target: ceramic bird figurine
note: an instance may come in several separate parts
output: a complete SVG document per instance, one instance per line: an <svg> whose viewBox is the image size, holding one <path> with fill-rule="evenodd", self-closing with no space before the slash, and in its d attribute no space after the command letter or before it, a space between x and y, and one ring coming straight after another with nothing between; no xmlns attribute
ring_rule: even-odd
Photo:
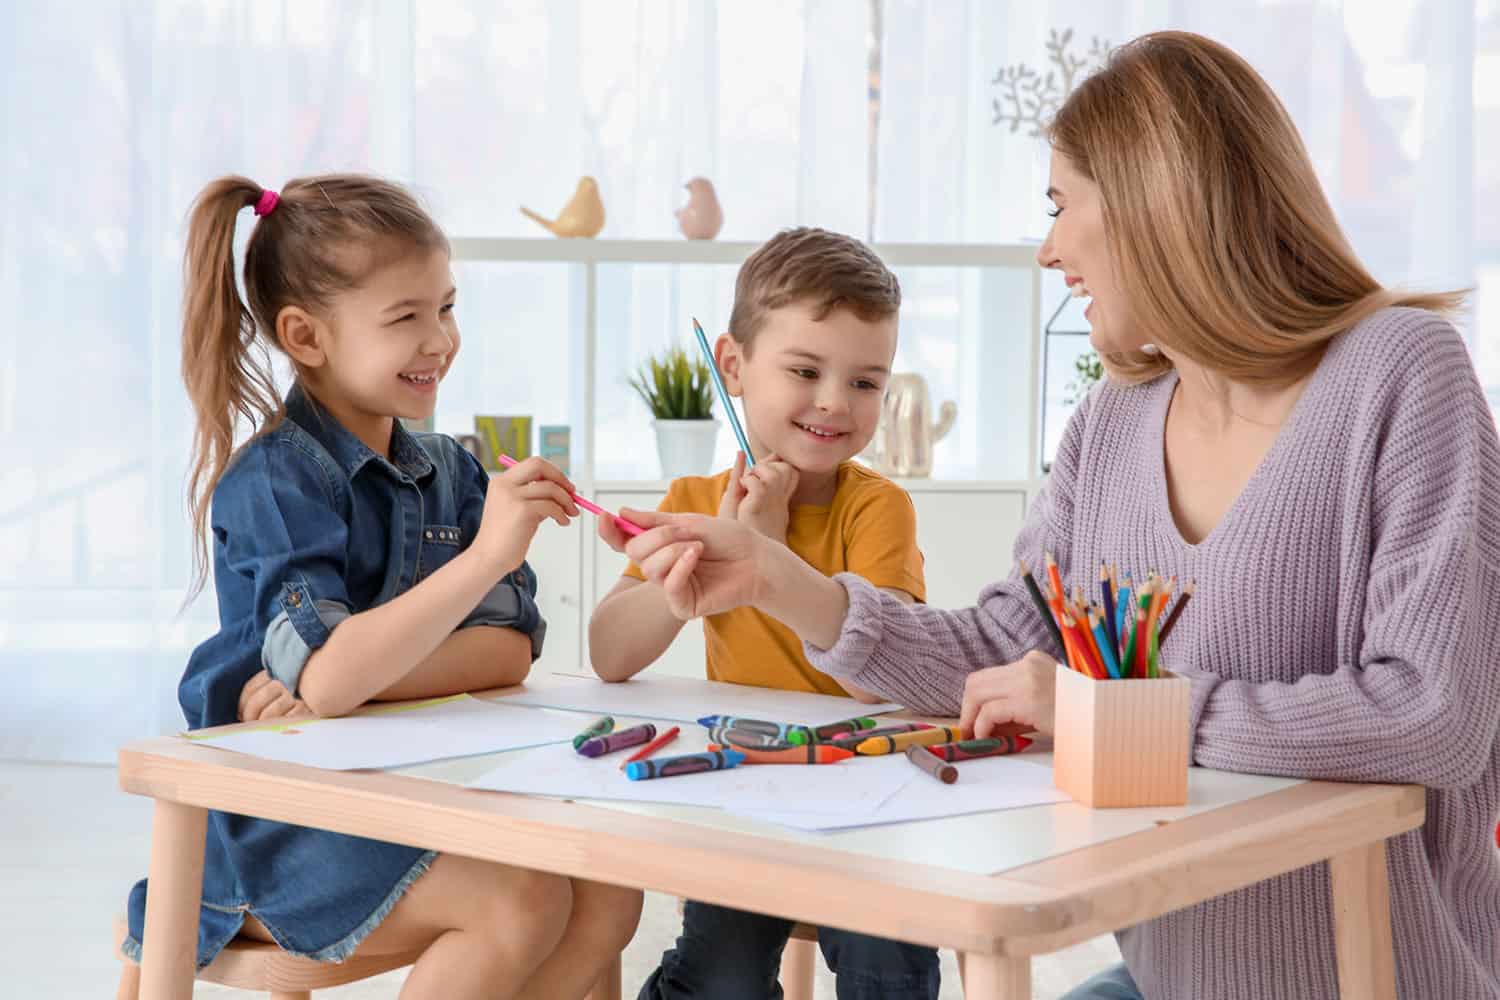
<svg viewBox="0 0 1500 1000"><path fill-rule="evenodd" d="M685 186L689 193L688 201L675 211L683 235L689 239L709 240L716 237L723 225L723 213L712 182L704 177L694 177Z"/></svg>
<svg viewBox="0 0 1500 1000"><path fill-rule="evenodd" d="M593 177L585 176L580 179L573 195L554 220L549 220L522 205L521 212L557 236L566 238L577 237L590 238L596 236L603 228L605 221L605 211L596 182Z"/></svg>

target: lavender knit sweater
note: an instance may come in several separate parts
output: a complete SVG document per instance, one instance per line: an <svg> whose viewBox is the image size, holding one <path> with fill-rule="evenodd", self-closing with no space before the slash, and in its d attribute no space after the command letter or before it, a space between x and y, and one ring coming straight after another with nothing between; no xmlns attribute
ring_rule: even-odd
<svg viewBox="0 0 1500 1000"><path fill-rule="evenodd" d="M1036 567L1050 550L1068 581L1095 581L1100 561L1197 580L1197 591L1161 655L1170 668L1192 678L1193 755L1197 765L1228 770L1315 779L1422 784L1428 789L1426 826L1392 841L1389 857L1398 983L1403 1000L1500 999L1500 856L1494 840L1500 804L1500 663L1500 444L1465 347L1453 327L1426 311L1390 308L1335 339L1258 471L1210 535L1196 546L1182 540L1169 510L1163 464L1163 428L1176 374L1139 386L1100 385L1072 416L1053 469L1016 542L1015 555ZM1321 863L1127 929L1117 935L1133 977L1151 1000L1247 1000L1251 998L1332 998L1338 995L1327 869ZM841 636L832 650L806 649L815 667L923 711L956 713L967 673L1053 647L1016 574L987 588L974 608L956 611L901 604L855 577L840 575L851 601Z"/></svg>

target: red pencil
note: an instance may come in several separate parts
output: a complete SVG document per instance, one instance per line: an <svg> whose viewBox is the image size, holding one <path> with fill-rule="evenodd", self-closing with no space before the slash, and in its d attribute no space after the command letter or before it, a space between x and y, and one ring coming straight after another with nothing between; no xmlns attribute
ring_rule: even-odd
<svg viewBox="0 0 1500 1000"><path fill-rule="evenodd" d="M672 726L650 741L621 763L619 770L623 771L629 763L647 758L677 737L681 727Z"/></svg>

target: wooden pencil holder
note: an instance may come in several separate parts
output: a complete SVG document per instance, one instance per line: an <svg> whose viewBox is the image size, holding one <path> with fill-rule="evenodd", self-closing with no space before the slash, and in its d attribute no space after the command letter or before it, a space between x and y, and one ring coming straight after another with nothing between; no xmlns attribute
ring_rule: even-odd
<svg viewBox="0 0 1500 1000"><path fill-rule="evenodd" d="M1090 808L1108 808L1182 805L1186 803L1190 742L1189 723L1190 681L1165 672L1157 679L1096 680L1059 664L1056 673L1054 744L1054 786Z"/></svg>

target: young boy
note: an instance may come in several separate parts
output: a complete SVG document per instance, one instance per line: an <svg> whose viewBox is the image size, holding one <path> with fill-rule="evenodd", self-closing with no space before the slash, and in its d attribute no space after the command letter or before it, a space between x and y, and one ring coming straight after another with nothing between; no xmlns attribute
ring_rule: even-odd
<svg viewBox="0 0 1500 1000"><path fill-rule="evenodd" d="M715 359L729 393L743 399L746 433L757 464L746 473L743 454L732 469L712 477L685 477L674 482L659 509L733 517L782 542L822 573L853 572L908 602L925 599L922 557L915 540L915 511L905 491L850 459L867 445L876 429L896 347L900 288L895 277L868 247L851 238L814 228L783 231L755 251L739 271L729 329L716 343ZM791 922L690 901L685 905L683 933L641 990L640 999L763 997L773 993ZM759 686L881 700L814 669L791 630L750 607L705 619L708 679ZM663 654L684 624L669 609L662 594L632 564L595 611L589 627L592 668L606 681L622 681L641 671ZM935 998L939 990L939 967L935 950L823 927L818 939L829 966L840 979L840 996L857 983L860 997ZM600 535L612 548L623 549L625 538L609 519L600 519Z"/></svg>

